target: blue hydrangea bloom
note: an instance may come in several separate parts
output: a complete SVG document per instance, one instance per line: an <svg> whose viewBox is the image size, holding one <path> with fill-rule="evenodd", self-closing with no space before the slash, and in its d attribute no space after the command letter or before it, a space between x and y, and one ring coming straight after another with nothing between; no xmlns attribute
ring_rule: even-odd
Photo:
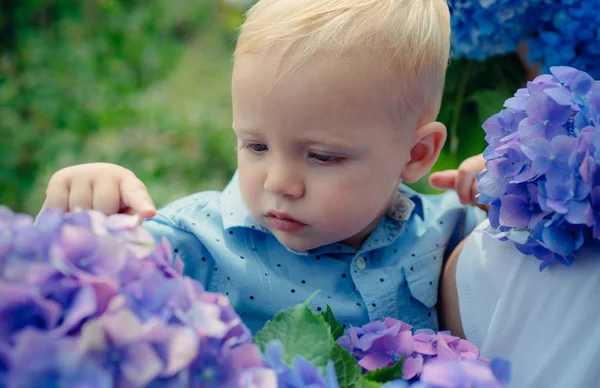
<svg viewBox="0 0 600 388"><path fill-rule="evenodd" d="M541 261L540 270L555 262L570 265L586 239L600 239L600 202L599 135L597 129L600 117L600 82L594 80L589 74L571 67L558 66L549 68L551 73L541 75L505 103L505 109L488 120L483 125L489 145L484 153L486 160L486 171L479 176L480 203L490 204L490 233L499 238L512 240L522 253L535 256Z"/></svg>
<svg viewBox="0 0 600 388"><path fill-rule="evenodd" d="M464 57L477 60L484 60L491 56L504 54L515 51L520 41L531 32L534 25L531 21L534 17L536 11L531 5L537 5L539 0L449 0L451 15L451 32L452 56L459 58Z"/></svg>
<svg viewBox="0 0 600 388"><path fill-rule="evenodd" d="M538 9L538 18L535 23L536 27L527 41L529 49L529 62L534 63L541 62L543 72L547 72L551 66L570 66L586 72L596 78L600 77L600 66L597 59L600 54L600 8L600 3L596 0L566 0L558 1L540 0L541 5Z"/></svg>

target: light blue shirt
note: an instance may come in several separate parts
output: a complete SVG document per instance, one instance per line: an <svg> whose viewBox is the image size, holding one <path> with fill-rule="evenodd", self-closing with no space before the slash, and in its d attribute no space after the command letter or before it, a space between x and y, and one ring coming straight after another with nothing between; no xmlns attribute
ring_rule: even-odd
<svg viewBox="0 0 600 388"><path fill-rule="evenodd" d="M416 327L437 329L438 324L436 308L438 284L444 258L483 218L483 212L461 205L454 192L432 196L420 195L404 186L400 187L388 213L359 249L355 250L341 243L319 247L304 254L296 254L285 248L270 232L255 221L243 203L237 173L223 192L211 191L197 193L174 202L159 211L145 226L157 239L166 236L175 252L184 261L184 274L201 282L206 290L225 294L248 327L255 332L279 312L307 300L316 290L320 291L308 304L316 312L324 311L329 304L340 323L357 326L388 317L399 319Z"/></svg>

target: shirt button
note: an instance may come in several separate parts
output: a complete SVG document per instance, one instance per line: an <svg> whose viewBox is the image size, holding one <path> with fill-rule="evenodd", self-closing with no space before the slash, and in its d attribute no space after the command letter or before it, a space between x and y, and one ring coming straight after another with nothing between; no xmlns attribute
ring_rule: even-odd
<svg viewBox="0 0 600 388"><path fill-rule="evenodd" d="M366 265L364 257L358 257L356 261L357 268L362 271L363 270L366 268Z"/></svg>

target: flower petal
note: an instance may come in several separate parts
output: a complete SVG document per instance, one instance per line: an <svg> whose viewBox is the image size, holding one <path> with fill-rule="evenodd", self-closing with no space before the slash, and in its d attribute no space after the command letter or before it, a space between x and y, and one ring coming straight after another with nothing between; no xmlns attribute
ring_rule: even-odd
<svg viewBox="0 0 600 388"><path fill-rule="evenodd" d="M402 378L405 380L411 380L421 372L423 368L423 356L419 354L408 357L405 358L402 367Z"/></svg>
<svg viewBox="0 0 600 388"><path fill-rule="evenodd" d="M391 357L382 353L369 353L359 360L358 364L363 368L369 371L371 371L385 367L391 365L392 363Z"/></svg>
<svg viewBox="0 0 600 388"><path fill-rule="evenodd" d="M529 203L522 197L515 195L505 195L500 198L501 202L499 221L503 226L519 228L525 228L529 224L530 218L530 214L527 210Z"/></svg>

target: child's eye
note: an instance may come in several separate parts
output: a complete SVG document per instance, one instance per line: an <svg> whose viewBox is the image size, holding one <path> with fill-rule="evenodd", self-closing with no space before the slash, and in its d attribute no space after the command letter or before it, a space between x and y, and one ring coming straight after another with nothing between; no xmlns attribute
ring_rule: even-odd
<svg viewBox="0 0 600 388"><path fill-rule="evenodd" d="M266 145L258 143L250 143L246 145L246 148L250 149L252 151L257 153L261 153L269 149L268 148Z"/></svg>
<svg viewBox="0 0 600 388"><path fill-rule="evenodd" d="M341 162L345 159L343 157L313 153L312 152L309 156L313 159L322 164L336 164Z"/></svg>

